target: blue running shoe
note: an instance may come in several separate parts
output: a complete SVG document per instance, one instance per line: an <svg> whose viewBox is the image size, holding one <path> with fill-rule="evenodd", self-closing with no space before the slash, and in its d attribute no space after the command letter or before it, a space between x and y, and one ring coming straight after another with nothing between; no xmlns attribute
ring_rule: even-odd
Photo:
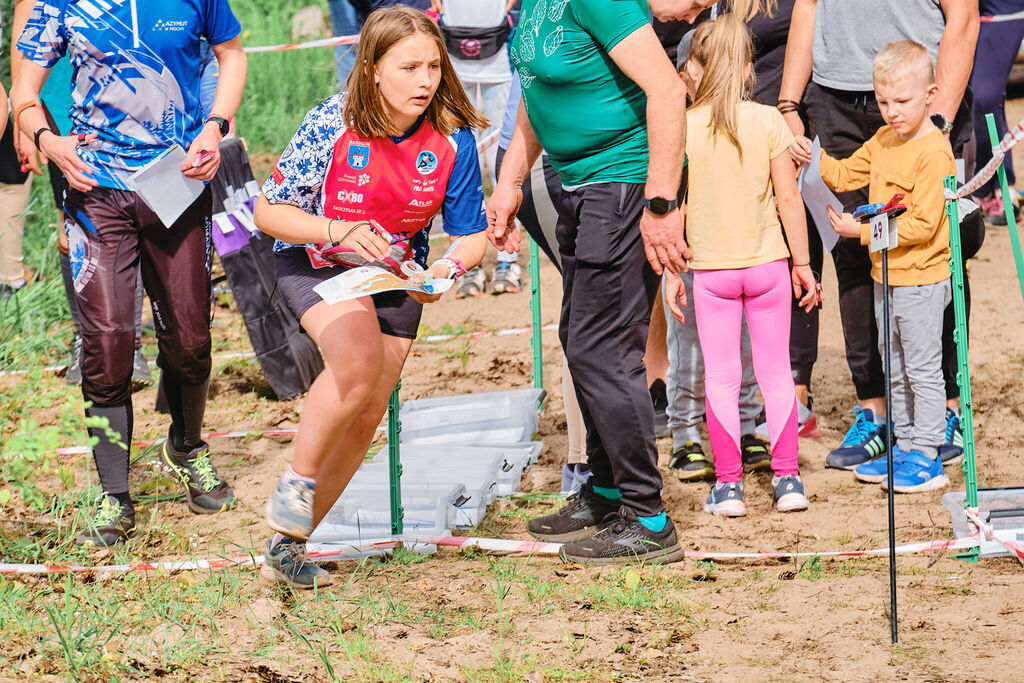
<svg viewBox="0 0 1024 683"><path fill-rule="evenodd" d="M887 476L887 456L884 455L871 461L857 466L854 470L855 478L860 481L868 483L880 483L886 480ZM893 445L893 466L894 474L902 464L906 454L900 449L898 445Z"/></svg>
<svg viewBox="0 0 1024 683"><path fill-rule="evenodd" d="M953 410L946 408L946 420L945 443L938 448L938 452L943 465L955 463L961 459L963 454L963 435L959 418Z"/></svg>
<svg viewBox="0 0 1024 683"><path fill-rule="evenodd" d="M843 441L839 447L831 451L826 457L825 467L846 470L851 470L878 457L884 453L886 448L886 430L883 425L875 424L873 412L869 409L864 409L856 405L853 409L855 421L845 436Z"/></svg>
<svg viewBox="0 0 1024 683"><path fill-rule="evenodd" d="M893 492L898 493L914 493L932 490L946 486L949 482L942 465L941 458L937 457L932 459L915 449L904 454L904 460L893 476ZM888 482L882 481L882 487L886 488Z"/></svg>

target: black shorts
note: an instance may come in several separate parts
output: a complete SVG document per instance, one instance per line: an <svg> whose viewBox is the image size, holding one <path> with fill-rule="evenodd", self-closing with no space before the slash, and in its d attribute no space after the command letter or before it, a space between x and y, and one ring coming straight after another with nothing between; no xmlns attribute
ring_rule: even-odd
<svg viewBox="0 0 1024 683"><path fill-rule="evenodd" d="M315 268L311 265L308 255L303 248L290 248L275 254L279 290L298 319L313 306L323 300L313 289L316 285L339 274L341 270L335 267ZM382 334L415 340L422 312L422 305L404 292L388 292L372 296Z"/></svg>

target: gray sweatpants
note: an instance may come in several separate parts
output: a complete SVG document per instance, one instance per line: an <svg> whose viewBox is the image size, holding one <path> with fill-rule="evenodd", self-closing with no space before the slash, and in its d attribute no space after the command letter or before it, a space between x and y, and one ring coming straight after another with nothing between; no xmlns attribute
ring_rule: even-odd
<svg viewBox="0 0 1024 683"><path fill-rule="evenodd" d="M673 451L681 448L688 442L701 443L699 425L706 410L704 387L704 364L693 310L693 271L681 274L684 283L688 305L685 325L681 324L666 309L669 370L667 374L668 424L673 436ZM757 385L753 369L750 338L744 318L741 334L741 355L743 370L739 398L741 435L755 434L755 420L762 406L756 399Z"/></svg>
<svg viewBox="0 0 1024 683"><path fill-rule="evenodd" d="M903 451L917 450L931 458L937 457L937 448L945 442L945 415L946 399L942 368L942 335L944 310L951 299L951 285L949 279L934 284L913 286L890 286L888 290L890 312L892 420L898 444ZM874 304L875 316L880 333L879 350L884 359L883 337L883 289L880 283L874 282Z"/></svg>

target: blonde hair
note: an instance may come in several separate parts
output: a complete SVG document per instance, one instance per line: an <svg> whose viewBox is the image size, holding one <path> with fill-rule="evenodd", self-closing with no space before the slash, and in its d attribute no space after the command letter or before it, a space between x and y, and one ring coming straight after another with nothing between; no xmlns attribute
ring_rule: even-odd
<svg viewBox="0 0 1024 683"><path fill-rule="evenodd" d="M758 15L763 14L770 18L773 17L778 5L778 0L732 0L732 11L745 22L748 22Z"/></svg>
<svg viewBox="0 0 1024 683"><path fill-rule="evenodd" d="M929 85L935 81L934 67L931 56L927 49L919 43L909 40L902 40L889 43L875 57L873 68L873 81L882 85L893 85L909 77L914 76L921 78Z"/></svg>
<svg viewBox="0 0 1024 683"><path fill-rule="evenodd" d="M425 13L408 7L394 6L373 11L368 17L361 32L356 57L356 67L352 69L346 84L348 94L343 107L343 118L361 135L367 137L400 136L404 131L397 130L388 114L374 77L375 66L395 44L414 33L421 33L433 39L438 48L441 71L440 83L427 108L426 117L434 128L443 135L450 135L456 127L467 126L484 129L488 124L487 119L471 104L454 70L439 29Z"/></svg>
<svg viewBox="0 0 1024 683"><path fill-rule="evenodd" d="M746 69L752 62L754 51L753 41L749 30L743 21L734 14L726 14L713 21L702 23L695 31L691 44L689 57L704 69L692 106L708 106L711 110L710 127L713 136L722 135L737 148L742 162L742 151L737 134L737 110L741 101L749 98L753 88L753 75L746 77Z"/></svg>

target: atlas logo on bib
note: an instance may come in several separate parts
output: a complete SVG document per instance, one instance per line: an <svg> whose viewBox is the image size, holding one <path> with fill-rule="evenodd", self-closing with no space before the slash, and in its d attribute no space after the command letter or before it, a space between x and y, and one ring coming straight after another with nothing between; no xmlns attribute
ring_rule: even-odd
<svg viewBox="0 0 1024 683"><path fill-rule="evenodd" d="M432 151L424 150L419 153L416 162L416 167L418 172L423 175L428 175L436 169L438 164L437 156Z"/></svg>
<svg viewBox="0 0 1024 683"><path fill-rule="evenodd" d="M349 143L347 159L349 166L356 170L360 170L366 167L369 162L369 153L370 149L368 144Z"/></svg>
<svg viewBox="0 0 1024 683"><path fill-rule="evenodd" d="M428 208L432 206L432 202L428 200L420 200L414 198L409 202L409 206L420 208Z"/></svg>

